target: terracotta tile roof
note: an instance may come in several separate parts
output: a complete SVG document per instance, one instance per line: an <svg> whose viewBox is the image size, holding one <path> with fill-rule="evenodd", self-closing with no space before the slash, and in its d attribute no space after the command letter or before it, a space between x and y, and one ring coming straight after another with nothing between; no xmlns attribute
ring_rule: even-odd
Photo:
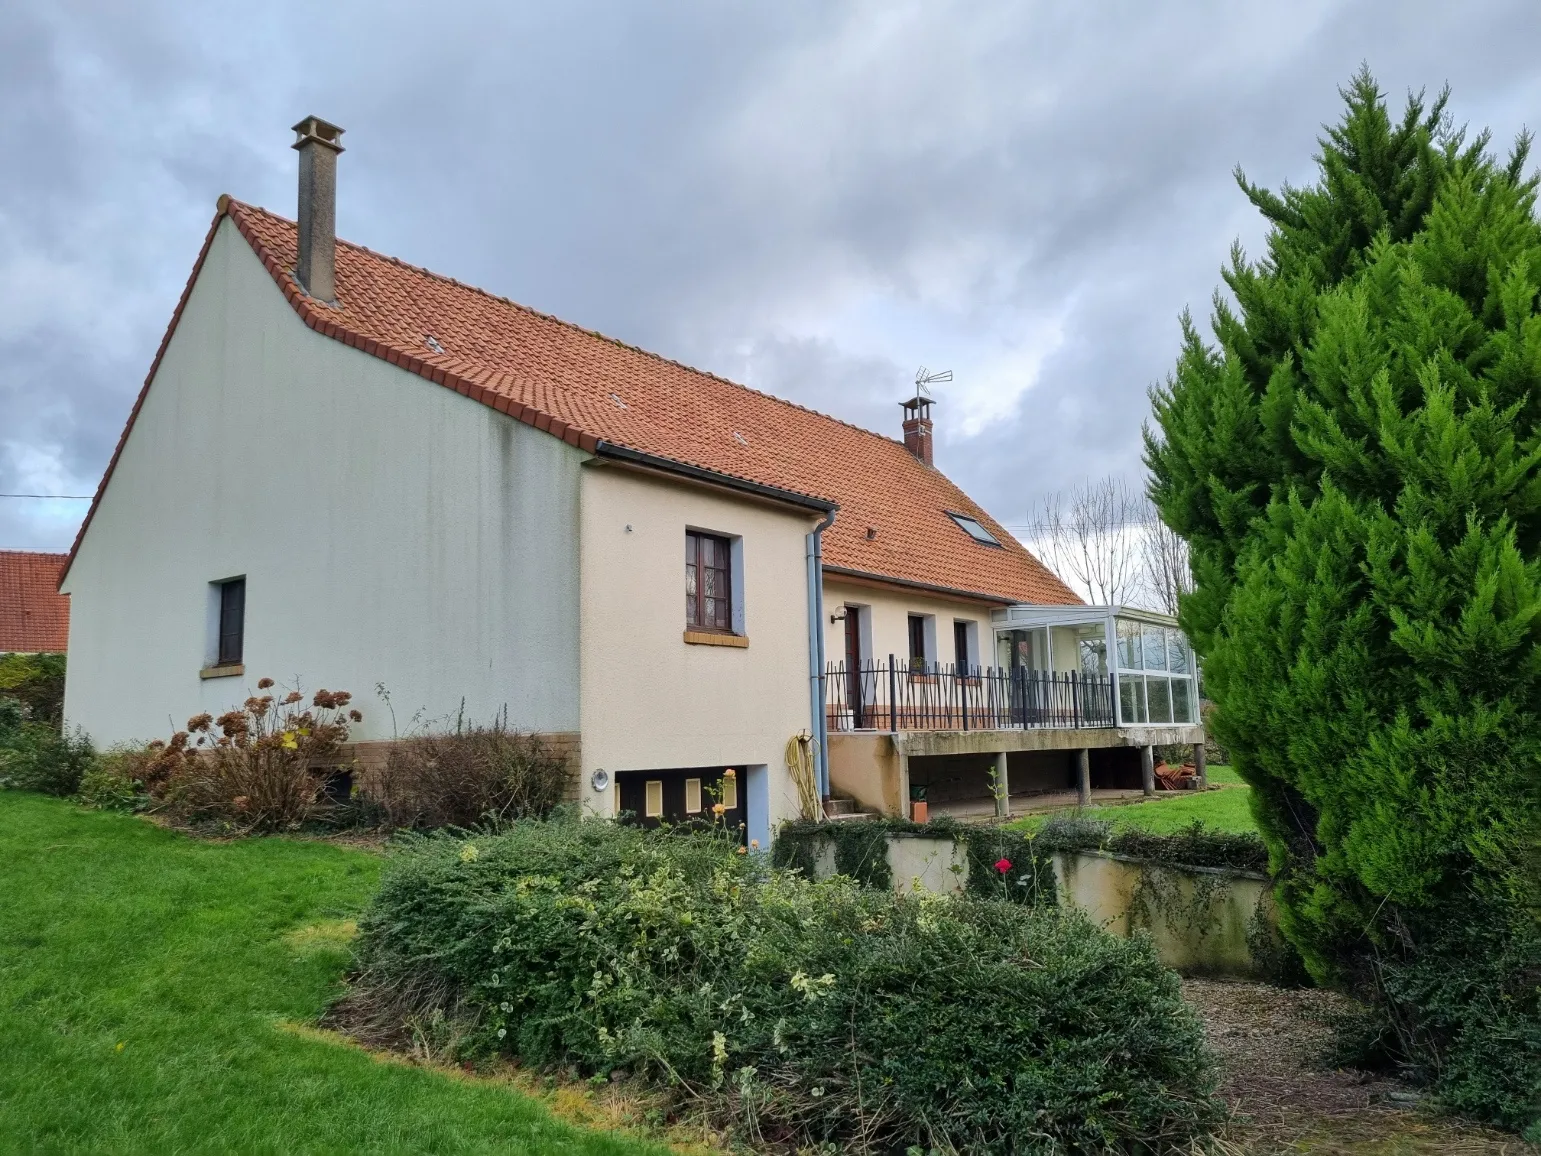
<svg viewBox="0 0 1541 1156"><path fill-rule="evenodd" d="M65 554L15 551L0 551L0 653L63 653L68 647L69 598L57 590L67 558Z"/></svg>
<svg viewBox="0 0 1541 1156"><path fill-rule="evenodd" d="M214 225L227 213L308 326L592 451L618 447L735 480L838 504L838 518L824 537L825 566L905 583L971 593L1002 602L1075 603L1079 599L946 477L915 459L900 442L644 351L353 244L337 243L337 303L329 306L306 295L292 276L298 245L294 222L222 196ZM999 549L977 544L946 514L949 510L976 518L1002 543Z"/></svg>

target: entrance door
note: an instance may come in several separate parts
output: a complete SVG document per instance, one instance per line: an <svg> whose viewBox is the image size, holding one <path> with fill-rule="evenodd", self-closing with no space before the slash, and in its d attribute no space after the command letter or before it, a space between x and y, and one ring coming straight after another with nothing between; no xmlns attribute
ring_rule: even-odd
<svg viewBox="0 0 1541 1156"><path fill-rule="evenodd" d="M845 608L845 642L848 704L851 712L853 730L866 728L861 663L862 648L859 607L847 604Z"/></svg>

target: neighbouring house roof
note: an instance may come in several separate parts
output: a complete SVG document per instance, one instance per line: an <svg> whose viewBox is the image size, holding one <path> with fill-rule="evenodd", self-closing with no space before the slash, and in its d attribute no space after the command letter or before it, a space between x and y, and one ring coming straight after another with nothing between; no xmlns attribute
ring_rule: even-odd
<svg viewBox="0 0 1541 1156"><path fill-rule="evenodd" d="M943 474L917 460L900 442L672 361L365 248L337 242L335 305L310 298L292 275L298 249L295 223L223 196L199 263L200 267L221 218L228 215L304 322L314 330L452 389L586 450L645 456L708 476L840 507L835 523L824 535L825 567L915 586L966 593L1001 602L1074 603L1081 600ZM947 512L974 517L1000 541L1000 548L976 543ZM197 265L155 361L157 366L197 275ZM120 450L145 395L142 391L118 445Z"/></svg>
<svg viewBox="0 0 1541 1156"><path fill-rule="evenodd" d="M67 650L70 599L57 591L68 556L64 554L0 550L0 653L61 653Z"/></svg>

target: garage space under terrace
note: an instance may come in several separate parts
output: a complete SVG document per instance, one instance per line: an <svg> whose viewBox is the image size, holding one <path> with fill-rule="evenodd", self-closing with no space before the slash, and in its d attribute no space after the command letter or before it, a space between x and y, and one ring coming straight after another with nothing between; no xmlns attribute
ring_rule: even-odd
<svg viewBox="0 0 1541 1156"><path fill-rule="evenodd" d="M909 816L916 801L926 801L930 814L983 819L1068 805L1107 802L1153 791L1154 748L1180 744L1202 750L1195 661L1186 640L1171 617L1120 607L1013 607L993 612L995 666L946 665L893 656L856 665L830 664L824 682L832 795L856 800L866 811Z"/></svg>

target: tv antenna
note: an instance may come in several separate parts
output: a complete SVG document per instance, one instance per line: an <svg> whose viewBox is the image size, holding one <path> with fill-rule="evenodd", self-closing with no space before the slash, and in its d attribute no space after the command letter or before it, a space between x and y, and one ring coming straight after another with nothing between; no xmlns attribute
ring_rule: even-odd
<svg viewBox="0 0 1541 1156"><path fill-rule="evenodd" d="M953 381L953 372L949 370L932 373L923 364L917 371L915 376L916 394L917 398L924 398L929 400L931 396L929 387L934 384L947 383Z"/></svg>

